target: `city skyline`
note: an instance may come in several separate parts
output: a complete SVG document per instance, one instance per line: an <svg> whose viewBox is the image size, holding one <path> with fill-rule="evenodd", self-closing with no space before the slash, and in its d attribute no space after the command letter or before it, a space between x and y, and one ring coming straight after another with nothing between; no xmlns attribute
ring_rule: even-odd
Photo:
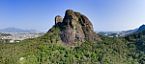
<svg viewBox="0 0 145 64"><path fill-rule="evenodd" d="M121 31L133 29L138 28L140 25L145 24L145 0L116 0L85 0L87 1L79 0L1 0L0 3L0 23L0 29L11 27L14 27L24 29L34 29L40 31L48 31L54 24L54 17L57 15L61 15L63 18L65 11L65 10L70 9L74 9L72 10L78 11L82 13L88 17L90 19L94 26L94 30L97 31Z"/></svg>

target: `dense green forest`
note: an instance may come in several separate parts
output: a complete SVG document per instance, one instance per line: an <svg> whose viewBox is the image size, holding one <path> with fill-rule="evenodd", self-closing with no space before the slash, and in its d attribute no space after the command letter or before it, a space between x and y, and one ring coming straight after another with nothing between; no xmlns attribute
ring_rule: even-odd
<svg viewBox="0 0 145 64"><path fill-rule="evenodd" d="M92 42L86 41L81 44L73 45L68 45L61 43L60 38L57 31L59 31L59 29L55 29L55 31L54 33L52 28L52 32L50 32L41 37L36 38L32 39L28 39L23 41L19 43L1 43L0 46L0 64L145 64L145 44L143 39L142 42L139 43L134 41L129 41L125 38L121 37L112 37L114 38L104 36L100 36L101 40L102 41ZM131 37L133 37L132 35Z"/></svg>

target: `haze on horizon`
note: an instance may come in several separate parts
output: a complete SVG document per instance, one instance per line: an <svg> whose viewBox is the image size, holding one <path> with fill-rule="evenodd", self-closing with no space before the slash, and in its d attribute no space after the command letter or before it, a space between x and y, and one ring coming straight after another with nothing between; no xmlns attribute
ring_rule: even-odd
<svg viewBox="0 0 145 64"><path fill-rule="evenodd" d="M140 25L145 24L145 0L84 0L86 1L82 0L0 0L0 29L1 29L9 27L13 27L25 29L35 29L39 31L46 31L51 28L54 24L54 18L57 14L58 15L64 16L65 10L68 9L72 9L79 12L83 13L85 15L90 19L94 26L95 31L118 31L134 29L139 27Z"/></svg>

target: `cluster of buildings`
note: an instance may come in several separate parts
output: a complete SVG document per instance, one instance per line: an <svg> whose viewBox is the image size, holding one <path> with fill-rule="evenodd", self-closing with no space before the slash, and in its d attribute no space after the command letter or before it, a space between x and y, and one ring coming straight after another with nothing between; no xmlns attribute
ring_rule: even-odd
<svg viewBox="0 0 145 64"><path fill-rule="evenodd" d="M121 35L121 33L119 32L99 32L99 34L103 36L114 37L120 37Z"/></svg>
<svg viewBox="0 0 145 64"><path fill-rule="evenodd" d="M25 39L34 38L44 35L44 33L36 33L22 32L11 32L13 33L9 32L11 33L0 33L0 42L7 42L11 43L15 42L19 42Z"/></svg>

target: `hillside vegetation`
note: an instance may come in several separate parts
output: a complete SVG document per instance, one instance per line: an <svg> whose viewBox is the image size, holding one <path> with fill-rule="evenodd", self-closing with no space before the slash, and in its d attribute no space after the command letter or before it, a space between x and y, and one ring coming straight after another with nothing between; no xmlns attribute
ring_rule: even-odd
<svg viewBox="0 0 145 64"><path fill-rule="evenodd" d="M144 64L145 58L144 50L141 50L145 47L143 46L137 45L133 43L130 43L123 38L116 38L102 37L102 41L94 42L83 42L83 44L74 47L67 45L65 45L61 43L52 43L47 38L38 38L34 39L26 40L20 43L6 44L0 44L0 64L59 64L78 64L76 63L83 64L121 64ZM47 35L50 36L52 35ZM53 37L55 37L54 35ZM41 41L42 40L44 41Z"/></svg>

